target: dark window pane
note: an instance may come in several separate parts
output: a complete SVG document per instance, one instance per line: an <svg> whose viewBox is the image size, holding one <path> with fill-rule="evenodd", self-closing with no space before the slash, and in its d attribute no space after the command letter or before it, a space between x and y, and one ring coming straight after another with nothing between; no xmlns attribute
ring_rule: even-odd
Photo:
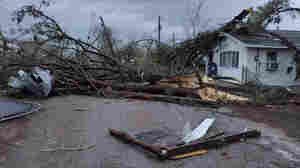
<svg viewBox="0 0 300 168"><path fill-rule="evenodd" d="M236 69L239 65L239 52L235 51L225 51L220 54L220 66L225 67L236 67Z"/></svg>
<svg viewBox="0 0 300 168"><path fill-rule="evenodd" d="M276 71L278 68L277 57L277 53L275 52L268 52L267 55L266 70L269 71Z"/></svg>

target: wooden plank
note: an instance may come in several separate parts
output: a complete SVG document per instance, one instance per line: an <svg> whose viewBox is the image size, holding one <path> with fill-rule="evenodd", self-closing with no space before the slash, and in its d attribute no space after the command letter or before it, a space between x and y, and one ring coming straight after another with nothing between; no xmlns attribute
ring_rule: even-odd
<svg viewBox="0 0 300 168"><path fill-rule="evenodd" d="M123 141L123 142L132 144L137 145L148 151L149 151L154 154L160 158L165 158L164 151L166 151L166 149L156 146L147 144L143 142L136 139L135 137L128 134L127 133L112 129L109 129L109 131L110 135L115 137Z"/></svg>
<svg viewBox="0 0 300 168"><path fill-rule="evenodd" d="M207 150L213 148L217 148L225 145L244 140L248 138L255 138L261 136L261 134L260 132L256 130L251 130L253 131L249 131L238 134L233 135L215 139L205 141L201 142L197 142L177 147L172 148L167 151L168 155L168 157L172 157L178 155L188 153L192 151L203 150Z"/></svg>
<svg viewBox="0 0 300 168"><path fill-rule="evenodd" d="M172 160L175 160L182 159L190 157L202 155L208 153L208 150L201 150L193 152L192 152L179 155L173 156L168 159Z"/></svg>
<svg viewBox="0 0 300 168"><path fill-rule="evenodd" d="M189 157L206 153L209 149L216 148L236 142L238 142L244 140L248 138L255 138L261 136L260 132L256 130L249 131L233 135L220 138L212 139L213 140L198 141L186 145L171 147L168 148L164 147L146 144L143 142L136 139L135 137L128 134L127 133L112 129L109 129L110 134L126 143L134 144L141 147L146 150L154 154L160 159L179 159Z"/></svg>

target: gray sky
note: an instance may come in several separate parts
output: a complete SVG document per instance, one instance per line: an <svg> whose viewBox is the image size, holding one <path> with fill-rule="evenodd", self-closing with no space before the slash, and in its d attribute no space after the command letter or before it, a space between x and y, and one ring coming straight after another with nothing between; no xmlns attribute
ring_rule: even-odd
<svg viewBox="0 0 300 168"><path fill-rule="evenodd" d="M87 34L90 24L95 21L96 16L103 16L107 25L111 26L116 33L121 37L127 39L139 39L146 35L157 36L157 22L159 14L162 18L161 24L163 28L162 33L162 38L164 41L171 39L173 31L178 39L184 38L186 34L184 27L189 7L189 4L194 0L56 0L56 2L46 10L46 13L53 17L69 32L78 37L83 37ZM223 23L229 20L234 16L238 14L242 9L260 4L265 0L207 0L204 6L201 10L201 17L206 28L210 28ZM13 10L25 4L36 2L39 0L0 0L0 25L3 28L10 24L10 15ZM300 30L300 16L297 20L290 20L286 21L280 25L280 28L285 29L289 29ZM300 2L299 0L295 2L295 6L300 7ZM204 22L208 19L212 20L208 23Z"/></svg>

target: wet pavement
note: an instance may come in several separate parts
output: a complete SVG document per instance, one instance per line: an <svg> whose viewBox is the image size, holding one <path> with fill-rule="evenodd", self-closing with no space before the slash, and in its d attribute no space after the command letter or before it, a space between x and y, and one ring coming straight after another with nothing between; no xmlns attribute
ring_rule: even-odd
<svg viewBox="0 0 300 168"><path fill-rule="evenodd" d="M209 168L219 168L223 167L238 168L242 167L249 168L258 168L263 167L268 168L295 167L300 167L300 144L294 139L289 138L279 129L270 128L266 125L228 116L224 113L216 113L216 109L183 106L157 102L150 102L131 100L112 100L99 98L80 96L67 96L65 97L57 97L41 101L42 107L41 111L32 115L0 124L0 168L5 167L17 167L30 168L34 167L49 168L57 167L60 168L94 167L101 168L137 168L141 167L150 168L154 167L157 168L177 167L192 168L196 167ZM210 150L207 154L195 157L177 161L166 161L162 162L155 159L150 155L141 149L123 143L109 136L107 129L113 128L134 133L155 129L168 129L175 132L180 133L186 122L190 122L193 128L197 126L201 121L208 117L216 117L216 122L211 130L225 131L228 133L233 133L253 128L262 130L262 137L258 139L253 139L246 142L234 144L226 147L215 150ZM70 151L62 149L75 148L92 145L96 144L96 147L81 151ZM51 152L44 151L48 149L58 149Z"/></svg>

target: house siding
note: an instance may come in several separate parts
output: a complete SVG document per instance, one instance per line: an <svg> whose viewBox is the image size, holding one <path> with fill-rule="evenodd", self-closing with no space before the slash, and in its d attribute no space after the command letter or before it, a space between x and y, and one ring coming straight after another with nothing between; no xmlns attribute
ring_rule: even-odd
<svg viewBox="0 0 300 168"><path fill-rule="evenodd" d="M232 77L240 81L242 81L242 74L243 74L242 70L244 65L246 64L247 58L246 48L238 41L230 38L228 37L226 37L215 49L213 61L217 64L218 68L218 75L221 76ZM239 53L239 64L238 68L230 67L221 67L220 64L220 55L222 52L226 52L227 51L238 51Z"/></svg>
<svg viewBox="0 0 300 168"><path fill-rule="evenodd" d="M296 66L293 60L293 51L286 48L252 48L246 46L245 44L231 36L226 36L224 40L218 44L218 45L215 49L213 60L218 66L218 75L221 76L232 77L238 80L242 83L258 79L262 84L266 85L283 86L287 86L300 85L300 80L295 81L296 73ZM229 67L220 67L220 54L227 51L239 51L239 68ZM277 53L277 61L280 65L276 71L267 71L266 68L267 57L267 53L274 51ZM254 59L256 55L259 55L259 60L260 64L257 64ZM288 67L293 67L293 70L289 73L287 73Z"/></svg>
<svg viewBox="0 0 300 168"><path fill-rule="evenodd" d="M296 66L293 62L293 53L291 50L285 49L278 49L252 48L248 48L247 51L248 55L247 60L247 68L248 74L247 76L248 80L254 80L256 75L256 77L262 84L269 85L286 86L295 85L299 85L300 83L299 81L295 81L296 71ZM279 64L279 66L277 70L271 72L266 70L267 54L267 53L273 51L277 52L277 60ZM259 60L260 64L257 64L254 59L258 52L259 54ZM293 69L288 75L287 71L288 66L289 67L292 65ZM259 50L259 52L256 51Z"/></svg>

